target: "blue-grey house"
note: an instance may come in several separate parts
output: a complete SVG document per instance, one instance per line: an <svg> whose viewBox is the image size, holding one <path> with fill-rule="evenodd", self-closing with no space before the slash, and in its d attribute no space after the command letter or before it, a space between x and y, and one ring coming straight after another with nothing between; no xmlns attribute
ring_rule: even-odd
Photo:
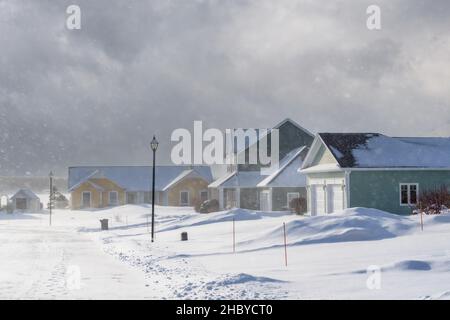
<svg viewBox="0 0 450 320"><path fill-rule="evenodd" d="M429 137L390 137L376 133L318 133L315 138L310 150L303 163L300 172L307 174L308 210L312 216L330 213L349 207L369 207L399 214L410 214L413 207L417 204L421 190L426 190L438 188L444 185L450 187L450 138Z"/></svg>
<svg viewBox="0 0 450 320"><path fill-rule="evenodd" d="M232 159L236 160L240 155L245 155L245 163L234 163L228 166L225 174L209 185L209 192L210 198L219 200L220 209L235 207L255 210L272 211L279 211L289 209L290 200L301 197L306 197L306 180L304 175L298 171L314 139L314 135L291 119L287 118L282 121L269 130L267 134L268 140L272 139L271 130L275 129L279 130L279 148L278 152L279 164L279 169L272 173L268 174L261 172L263 165L259 162L250 164L248 153L252 146L259 150L261 139L265 136L258 136L253 140L247 140L243 150L235 149Z"/></svg>

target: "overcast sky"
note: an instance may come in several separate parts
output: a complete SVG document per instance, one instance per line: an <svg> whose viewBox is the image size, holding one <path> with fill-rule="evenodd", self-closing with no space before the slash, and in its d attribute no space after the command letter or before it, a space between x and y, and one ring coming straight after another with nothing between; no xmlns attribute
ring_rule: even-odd
<svg viewBox="0 0 450 320"><path fill-rule="evenodd" d="M148 145L154 132L161 142L158 160L169 163L170 135L175 128L192 128L194 120L203 120L206 126L222 129L237 127L269 127L289 116L312 132L381 132L389 135L450 136L450 1L400 0L375 1L251 0L151 0L58 1L52 0L0 0L0 175L47 174L51 168L61 175L66 174L67 166L113 164L152 164ZM381 30L371 31L366 28L366 9L371 3L381 6ZM66 25L66 7L74 3L81 7L81 30L67 30Z"/></svg>

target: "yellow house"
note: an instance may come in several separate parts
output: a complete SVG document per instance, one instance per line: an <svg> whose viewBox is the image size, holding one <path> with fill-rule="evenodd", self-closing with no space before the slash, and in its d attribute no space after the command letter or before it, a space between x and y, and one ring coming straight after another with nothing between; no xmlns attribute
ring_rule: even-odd
<svg viewBox="0 0 450 320"><path fill-rule="evenodd" d="M134 204L151 203L152 167L124 166L111 166L107 167L69 167L69 191L71 195L70 205L71 209L100 208L128 204ZM157 166L155 184L155 204L171 206L192 206L198 201L202 202L208 199L208 186L212 179L211 169L206 166L189 167L185 166Z"/></svg>

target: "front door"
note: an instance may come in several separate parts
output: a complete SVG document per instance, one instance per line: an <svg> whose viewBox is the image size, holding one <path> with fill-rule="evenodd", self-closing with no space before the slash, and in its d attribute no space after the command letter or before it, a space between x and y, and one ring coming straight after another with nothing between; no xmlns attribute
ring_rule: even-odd
<svg viewBox="0 0 450 320"><path fill-rule="evenodd" d="M132 192L128 193L127 194L127 203L130 204L136 204L137 200L137 194L133 192L131 193Z"/></svg>
<svg viewBox="0 0 450 320"><path fill-rule="evenodd" d="M27 208L27 199L19 198L17 198L16 201L16 209L21 210L26 210Z"/></svg>
<svg viewBox="0 0 450 320"><path fill-rule="evenodd" d="M91 206L91 193L89 192L83 192L82 195L82 207L85 208L90 208Z"/></svg>
<svg viewBox="0 0 450 320"><path fill-rule="evenodd" d="M271 211L270 204L270 192L268 191L261 191L260 194L260 210L263 211Z"/></svg>

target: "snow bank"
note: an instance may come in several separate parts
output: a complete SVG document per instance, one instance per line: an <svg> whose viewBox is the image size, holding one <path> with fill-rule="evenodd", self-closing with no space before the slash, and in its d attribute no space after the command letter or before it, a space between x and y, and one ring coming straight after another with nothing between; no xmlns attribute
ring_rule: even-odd
<svg viewBox="0 0 450 320"><path fill-rule="evenodd" d="M158 231L161 232L173 230L185 227L191 227L224 222L229 222L233 220L238 221L242 221L259 220L265 217L274 217L288 214L285 212L269 212L255 211L244 209L237 208L230 210L207 214L199 214L186 217L183 219L170 223L165 227L159 229Z"/></svg>
<svg viewBox="0 0 450 320"><path fill-rule="evenodd" d="M324 216L308 217L303 218L286 223L286 229L289 246L295 245L360 241L379 240L389 238L393 238L408 232L412 227L418 224L409 217L401 216L374 209L360 208L351 208L332 214ZM282 245L281 241L283 233L283 225L280 226L268 232L257 238L239 243L239 245L245 245L253 247L257 245L265 248L260 244L279 243L278 245L270 245L273 247Z"/></svg>
<svg viewBox="0 0 450 320"><path fill-rule="evenodd" d="M222 280L208 282L210 283L207 284L212 285L225 286L252 282L267 283L280 283L284 282L284 281L267 277L259 277L244 273L239 273L241 274L234 275L226 278Z"/></svg>
<svg viewBox="0 0 450 320"><path fill-rule="evenodd" d="M432 267L431 263L427 261L413 260L404 260L406 261L401 261L388 268L383 268L383 270L388 270L407 271L428 271L432 269Z"/></svg>

